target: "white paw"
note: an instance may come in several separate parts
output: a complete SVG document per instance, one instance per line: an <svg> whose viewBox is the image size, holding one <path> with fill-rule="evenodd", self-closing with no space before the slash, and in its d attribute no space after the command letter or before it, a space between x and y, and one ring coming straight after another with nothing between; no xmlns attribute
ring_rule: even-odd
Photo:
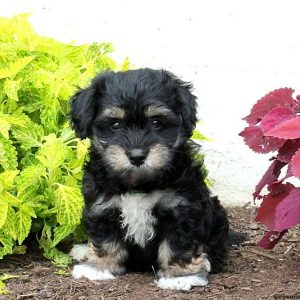
<svg viewBox="0 0 300 300"><path fill-rule="evenodd" d="M88 254L90 249L88 245L86 244L75 244L71 250L69 254L73 259L79 261L79 262L84 260L88 258L89 255Z"/></svg>
<svg viewBox="0 0 300 300"><path fill-rule="evenodd" d="M156 281L154 282L158 285L157 286L163 289L179 290L183 290L187 291L191 289L192 286L204 286L208 284L208 281L206 277L202 277L201 275L188 275L190 276L175 277L167 278L163 277Z"/></svg>
<svg viewBox="0 0 300 300"><path fill-rule="evenodd" d="M114 279L115 277L110 271L106 270L100 270L95 266L87 264L78 264L76 265L75 265L72 272L72 276L77 279L80 278L84 277L89 279L92 280L105 280Z"/></svg>
<svg viewBox="0 0 300 300"><path fill-rule="evenodd" d="M205 259L204 263L203 263L205 268L207 272L210 272L211 270L211 264L208 259Z"/></svg>

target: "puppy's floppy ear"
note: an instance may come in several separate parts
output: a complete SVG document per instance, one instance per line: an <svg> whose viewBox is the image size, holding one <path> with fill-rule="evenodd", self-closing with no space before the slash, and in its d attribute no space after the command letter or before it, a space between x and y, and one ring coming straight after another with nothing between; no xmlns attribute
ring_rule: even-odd
<svg viewBox="0 0 300 300"><path fill-rule="evenodd" d="M77 136L82 139L91 136L92 130L92 123L98 107L100 99L103 93L105 85L105 81L104 76L100 75L93 80L92 85L84 89L78 91L71 99L71 110L70 114L73 127Z"/></svg>
<svg viewBox="0 0 300 300"><path fill-rule="evenodd" d="M197 118L196 115L197 111L197 107L196 96L193 95L191 91L192 91L193 87L191 83L182 81L173 74L169 72L163 70L163 75L164 77L163 82L168 85L170 84L176 101L176 106L177 112L181 114L182 120L182 125L183 133L187 138L191 137L191 136L196 125Z"/></svg>
<svg viewBox="0 0 300 300"><path fill-rule="evenodd" d="M82 139L90 136L91 132L91 126L94 114L94 110L95 104L94 90L92 87L88 87L77 92L71 99L71 119L73 127L77 136Z"/></svg>
<svg viewBox="0 0 300 300"><path fill-rule="evenodd" d="M176 82L177 100L181 105L181 111L183 127L184 133L187 138L191 137L194 129L195 129L197 120L196 114L197 112L197 107L196 96L193 95L191 91L193 87L192 88L192 84L177 79Z"/></svg>

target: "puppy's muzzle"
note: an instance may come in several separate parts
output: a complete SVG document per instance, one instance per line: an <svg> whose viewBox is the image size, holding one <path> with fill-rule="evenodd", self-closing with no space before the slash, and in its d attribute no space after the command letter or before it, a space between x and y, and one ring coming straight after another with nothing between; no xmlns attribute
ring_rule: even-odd
<svg viewBox="0 0 300 300"><path fill-rule="evenodd" d="M148 155L149 151L150 150L146 150L138 148L135 148L127 152L127 155L132 165L139 166L141 166L145 161Z"/></svg>

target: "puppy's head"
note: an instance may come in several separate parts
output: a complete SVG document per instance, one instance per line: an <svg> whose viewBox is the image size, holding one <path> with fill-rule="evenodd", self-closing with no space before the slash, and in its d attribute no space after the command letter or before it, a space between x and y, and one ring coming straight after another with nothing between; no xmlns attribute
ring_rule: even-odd
<svg viewBox="0 0 300 300"><path fill-rule="evenodd" d="M140 69L138 70L114 73L115 72L106 72L95 78L89 87L78 92L73 97L71 103L71 119L77 136L81 138L89 137L95 150L101 153L107 171L114 176L118 176L126 185L136 187L143 183L155 180L162 171L168 169L172 160L174 150L184 144L191 135L196 123L196 97L191 94L191 85L178 79L171 73L162 70Z"/></svg>

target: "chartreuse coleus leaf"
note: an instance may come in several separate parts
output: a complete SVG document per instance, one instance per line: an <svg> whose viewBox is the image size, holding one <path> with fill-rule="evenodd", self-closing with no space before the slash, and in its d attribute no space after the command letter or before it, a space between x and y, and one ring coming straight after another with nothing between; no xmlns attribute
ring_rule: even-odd
<svg viewBox="0 0 300 300"><path fill-rule="evenodd" d="M54 229L54 238L52 242L51 247L54 247L61 241L73 232L75 231L76 225L72 225L66 224L68 225L63 225L59 226Z"/></svg>
<svg viewBox="0 0 300 300"><path fill-rule="evenodd" d="M61 166L64 162L66 158L67 154L67 146L58 138L53 134L51 134L46 137L45 136L46 141L40 148L36 156L37 158L42 164L44 166L49 170L53 170Z"/></svg>
<svg viewBox="0 0 300 300"><path fill-rule="evenodd" d="M6 287L5 281L10 280L8 279L19 278L19 276L11 275L4 273L3 273L0 278L0 295L8 295L9 293L9 291Z"/></svg>
<svg viewBox="0 0 300 300"><path fill-rule="evenodd" d="M42 112L40 116L41 122L44 127L46 133L55 132L57 132L57 125L59 113L60 108L61 109L59 101L54 97L49 96L44 99L44 106Z"/></svg>
<svg viewBox="0 0 300 300"><path fill-rule="evenodd" d="M54 192L55 200L55 206L57 210L57 220L59 224L64 225L76 225L80 223L81 218L81 214L83 206L83 198L79 187L69 186L61 184L55 183L56 188Z"/></svg>
<svg viewBox="0 0 300 300"><path fill-rule="evenodd" d="M52 226L46 223L45 224L39 242L40 243L40 247L44 249L44 256L49 259L53 261L53 263L57 265L57 266L64 267L68 266L71 262L72 260L70 256L60 251L55 247L53 246L54 244L52 240Z"/></svg>
<svg viewBox="0 0 300 300"><path fill-rule="evenodd" d="M12 237L8 236L0 232L0 259L2 259L5 255L10 254L13 252L13 248L14 244Z"/></svg>
<svg viewBox="0 0 300 300"><path fill-rule="evenodd" d="M1 229L3 232L5 236L10 237L14 240L17 240L18 231L18 227L15 210L10 206L8 206L8 208L6 220L2 228Z"/></svg>
<svg viewBox="0 0 300 300"><path fill-rule="evenodd" d="M14 246L13 250L13 254L19 255L24 254L26 253L27 247L26 245L22 245L20 246Z"/></svg>
<svg viewBox="0 0 300 300"><path fill-rule="evenodd" d="M31 218L36 216L34 208L38 203L24 203L19 199L7 190L12 189L18 171L4 171L0 176L0 181L2 185L6 190L3 190L0 195L0 205L1 211L0 224L0 228L2 228L2 231L17 240L18 240L20 246L24 240L28 235L30 231L31 223ZM13 209L14 206L17 209Z"/></svg>
<svg viewBox="0 0 300 300"><path fill-rule="evenodd" d="M15 213L14 207L18 207L21 203L19 199L13 195L13 191L15 187L15 179L19 171L15 170L8 170L0 173L0 227L0 233L2 233L2 241L3 247L0 246L0 257L11 251L10 247L11 245L12 239L16 239L17 235Z"/></svg>
<svg viewBox="0 0 300 300"><path fill-rule="evenodd" d="M76 152L78 160L79 159L85 159L88 152L88 150L90 146L90 141L89 139L86 139L82 140L78 140L77 143Z"/></svg>
<svg viewBox="0 0 300 300"><path fill-rule="evenodd" d="M33 147L37 147L41 146L44 135L43 127L42 126L37 124L30 121L26 122L26 126L22 127L15 127L12 132L14 137L19 143L21 148L25 150L27 150Z"/></svg>
<svg viewBox="0 0 300 300"><path fill-rule="evenodd" d="M7 217L8 209L9 208L8 203L2 202L0 199L0 213L1 211L0 216L0 231L2 227L6 221Z"/></svg>
<svg viewBox="0 0 300 300"><path fill-rule="evenodd" d="M23 199L27 197L34 197L42 186L45 180L46 174L46 168L41 164L35 164L37 165L32 165L27 167L22 170L16 181L18 190L18 197L23 198Z"/></svg>
<svg viewBox="0 0 300 300"><path fill-rule="evenodd" d="M35 58L32 56L26 56L28 57L23 57L18 59L10 64L6 67L0 69L0 79L5 78L13 78L23 69ZM11 93L16 93L14 92L13 92L9 89L7 88L6 92Z"/></svg>
<svg viewBox="0 0 300 300"><path fill-rule="evenodd" d="M18 164L17 161L17 154L16 149L13 145L12 141L4 138L0 136L0 166L5 170L12 170L16 169Z"/></svg>
<svg viewBox="0 0 300 300"><path fill-rule="evenodd" d="M48 246L44 248L45 252L44 251L44 256L52 261L56 266L61 267L66 267L71 264L72 260L72 258L67 254L59 250L55 247L51 248L50 244L49 246Z"/></svg>
<svg viewBox="0 0 300 300"><path fill-rule="evenodd" d="M13 127L11 126L25 127L25 121L26 121L24 117L26 115L18 114L13 115L11 114L5 114L0 112L0 133L4 138L9 139L9 130ZM26 118L29 120L30 120L28 117Z"/></svg>
<svg viewBox="0 0 300 300"><path fill-rule="evenodd" d="M195 140L204 141L212 141L204 135L199 131L198 130L194 130L192 135L191 139Z"/></svg>
<svg viewBox="0 0 300 300"><path fill-rule="evenodd" d="M3 189L8 190L12 189L14 187L14 183L17 175L19 172L19 170L8 170L1 173L0 174L0 181Z"/></svg>
<svg viewBox="0 0 300 300"><path fill-rule="evenodd" d="M18 95L18 91L20 87L20 80L14 80L6 79L4 82L4 93L7 95L8 99L15 100L13 101L18 101L19 99Z"/></svg>
<svg viewBox="0 0 300 300"><path fill-rule="evenodd" d="M0 173L0 224L0 229L2 228L5 223L7 219L9 208L9 204L6 200L5 195L9 194L8 193L7 190L13 189L14 185L15 177L16 177L19 171L15 170L9 170L7 171L2 172L4 173Z"/></svg>
<svg viewBox="0 0 300 300"><path fill-rule="evenodd" d="M22 204L16 214L16 221L18 225L17 239L20 246L24 240L28 235L30 232L31 225L32 221L32 217L35 218L36 216L34 209L34 208L29 205L25 204Z"/></svg>

